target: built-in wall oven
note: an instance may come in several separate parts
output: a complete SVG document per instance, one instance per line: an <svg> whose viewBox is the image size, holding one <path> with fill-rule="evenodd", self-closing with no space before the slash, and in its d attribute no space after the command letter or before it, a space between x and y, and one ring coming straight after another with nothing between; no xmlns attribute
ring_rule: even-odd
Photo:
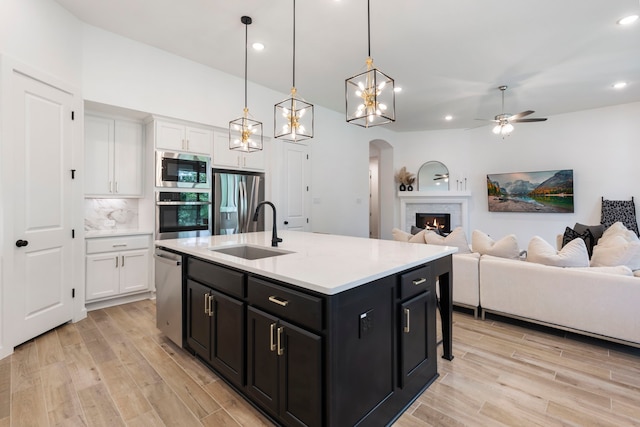
<svg viewBox="0 0 640 427"><path fill-rule="evenodd" d="M211 169L210 171L211 157L204 155L198 155L187 153L178 153L162 151L156 151L156 187L175 188L211 189Z"/></svg>
<svg viewBox="0 0 640 427"><path fill-rule="evenodd" d="M210 192L186 191L156 191L156 236L157 240L187 237L207 236L211 235L211 209Z"/></svg>

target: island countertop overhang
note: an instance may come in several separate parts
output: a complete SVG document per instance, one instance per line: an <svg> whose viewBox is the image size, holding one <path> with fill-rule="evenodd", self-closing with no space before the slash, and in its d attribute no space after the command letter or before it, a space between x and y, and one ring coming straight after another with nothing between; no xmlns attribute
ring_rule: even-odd
<svg viewBox="0 0 640 427"><path fill-rule="evenodd" d="M456 247L419 244L346 236L283 230L278 235L284 239L277 248L292 253L254 260L250 260L214 251L210 249L246 245L271 248L271 231L265 232L163 240L156 241L155 245L230 267L284 282L326 295L333 295L390 275L422 265L457 252Z"/></svg>

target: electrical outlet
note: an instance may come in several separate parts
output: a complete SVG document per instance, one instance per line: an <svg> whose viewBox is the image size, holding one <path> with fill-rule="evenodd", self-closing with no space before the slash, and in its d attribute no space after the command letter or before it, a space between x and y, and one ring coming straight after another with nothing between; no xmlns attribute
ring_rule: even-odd
<svg viewBox="0 0 640 427"><path fill-rule="evenodd" d="M373 326L373 309L371 309L359 315L359 338L361 339L365 336L372 330Z"/></svg>
<svg viewBox="0 0 640 427"><path fill-rule="evenodd" d="M109 226L107 227L115 226L116 222L117 221L113 220L105 219L103 223L104 226Z"/></svg>

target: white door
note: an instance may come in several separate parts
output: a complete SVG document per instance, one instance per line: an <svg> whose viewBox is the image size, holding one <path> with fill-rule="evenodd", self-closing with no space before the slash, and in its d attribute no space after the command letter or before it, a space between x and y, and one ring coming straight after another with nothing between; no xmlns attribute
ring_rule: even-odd
<svg viewBox="0 0 640 427"><path fill-rule="evenodd" d="M308 231L311 229L310 222L310 172L309 147L302 144L283 142L284 154L284 176L283 185L284 203L282 217L282 227L289 230Z"/></svg>
<svg viewBox="0 0 640 427"><path fill-rule="evenodd" d="M9 157L11 164L4 163L5 172L11 171L11 177L5 175L6 183L14 189L11 212L12 220L6 224L7 236L13 235L11 240L6 242L5 253L14 258L4 283L10 291L8 298L12 300L11 333L13 343L19 344L72 319L73 315L72 292L72 244L71 227L73 214L70 209L72 203L71 186L72 132L71 109L74 95L13 71L11 78L13 113L10 123L13 149L3 152Z"/></svg>

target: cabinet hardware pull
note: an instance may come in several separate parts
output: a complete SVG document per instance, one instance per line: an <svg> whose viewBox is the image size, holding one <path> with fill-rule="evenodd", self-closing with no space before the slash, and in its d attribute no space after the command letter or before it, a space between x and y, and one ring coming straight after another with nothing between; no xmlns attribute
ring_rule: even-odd
<svg viewBox="0 0 640 427"><path fill-rule="evenodd" d="M244 157L243 160L243 166L247 167L246 166L246 157Z"/></svg>
<svg viewBox="0 0 640 427"><path fill-rule="evenodd" d="M125 265L125 258L123 254L122 259L121 267L124 267Z"/></svg>
<svg viewBox="0 0 640 427"><path fill-rule="evenodd" d="M426 282L428 280L425 278L419 278L421 279L413 280L413 284L417 286L422 284Z"/></svg>
<svg viewBox="0 0 640 427"><path fill-rule="evenodd" d="M268 300L271 302L272 302L281 306L285 307L287 306L289 302L276 296L269 296Z"/></svg>
<svg viewBox="0 0 640 427"><path fill-rule="evenodd" d="M213 315L213 309L215 301L215 297L212 295L210 295L208 299L208 311L209 317L212 317Z"/></svg>
<svg viewBox="0 0 640 427"><path fill-rule="evenodd" d="M274 351L276 350L275 337L274 339L275 333L275 331L276 323L272 323L270 326L270 351Z"/></svg>
<svg viewBox="0 0 640 427"><path fill-rule="evenodd" d="M116 256L115 258L116 264L115 262L115 267L118 268L118 256Z"/></svg>
<svg viewBox="0 0 640 427"><path fill-rule="evenodd" d="M280 356L284 354L284 349L282 346L282 335L284 328L285 327L279 327L277 330L277 355Z"/></svg>
<svg viewBox="0 0 640 427"><path fill-rule="evenodd" d="M186 143L186 149L189 150L189 141L187 138Z"/></svg>
<svg viewBox="0 0 640 427"><path fill-rule="evenodd" d="M208 293L205 293L204 296L204 310L205 314L209 314L209 310L208 301L209 301L208 296L209 296Z"/></svg>
<svg viewBox="0 0 640 427"><path fill-rule="evenodd" d="M113 182L111 181L109 181L109 193L112 193L113 191Z"/></svg>
<svg viewBox="0 0 640 427"><path fill-rule="evenodd" d="M404 309L405 319L405 324L404 331L405 333L409 333L410 331L410 310L407 308Z"/></svg>
<svg viewBox="0 0 640 427"><path fill-rule="evenodd" d="M128 245L126 244L113 244L112 247L125 247Z"/></svg>

